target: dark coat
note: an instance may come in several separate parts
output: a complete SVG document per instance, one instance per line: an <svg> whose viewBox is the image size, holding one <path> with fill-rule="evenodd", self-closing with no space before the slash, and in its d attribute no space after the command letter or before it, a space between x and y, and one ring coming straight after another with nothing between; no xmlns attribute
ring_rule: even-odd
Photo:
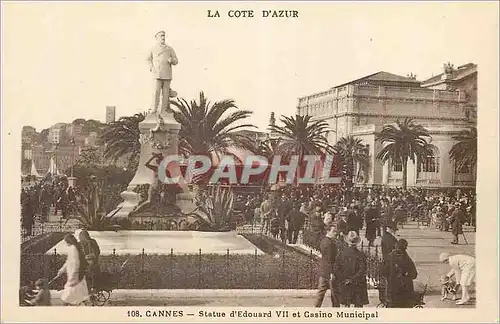
<svg viewBox="0 0 500 324"><path fill-rule="evenodd" d="M456 236L463 233L462 224L463 219L465 218L462 210L458 209L456 209L452 212L451 217L451 222L452 234Z"/></svg>
<svg viewBox="0 0 500 324"><path fill-rule="evenodd" d="M367 264L365 254L354 247L344 247L336 259L334 270L335 284L337 285L340 296L340 303L343 305L365 305L369 304L367 289L366 276Z"/></svg>
<svg viewBox="0 0 500 324"><path fill-rule="evenodd" d="M362 227L362 221L360 216L353 210L351 209L347 211L347 231L354 231L359 232L359 231Z"/></svg>
<svg viewBox="0 0 500 324"><path fill-rule="evenodd" d="M89 267L93 269L93 268L97 267L99 260L100 253L100 249L97 243L94 239L90 239L88 240L82 241L80 242L82 250L86 260L87 260Z"/></svg>
<svg viewBox="0 0 500 324"><path fill-rule="evenodd" d="M382 256L384 261L387 260L387 256L388 256L390 252L392 252L396 245L398 241L391 233L387 232L385 232L382 237L381 244Z"/></svg>
<svg viewBox="0 0 500 324"><path fill-rule="evenodd" d="M371 206L365 209L366 233L366 236L367 240L372 241L376 238L376 232L377 222L376 217L377 213L376 209Z"/></svg>
<svg viewBox="0 0 500 324"><path fill-rule="evenodd" d="M307 215L301 212L296 210L292 210L288 215L289 227L290 225L292 229L296 230L300 230L303 226L307 217Z"/></svg>
<svg viewBox="0 0 500 324"><path fill-rule="evenodd" d="M293 208L293 205L291 201L289 200L283 200L279 205L278 210L278 214L280 218L286 217L288 216L288 212L289 214Z"/></svg>
<svg viewBox="0 0 500 324"><path fill-rule="evenodd" d="M338 234L343 233L345 236L348 232L348 226L346 222L344 220L340 219L341 220L338 220L336 224L337 228L337 232L340 233Z"/></svg>
<svg viewBox="0 0 500 324"><path fill-rule="evenodd" d="M322 256L319 263L320 267L320 272L319 274L321 277L329 279L334 269L334 264L338 253L338 249L333 239L326 236L324 236L320 244L320 251Z"/></svg>
<svg viewBox="0 0 500 324"><path fill-rule="evenodd" d="M400 308L410 308L414 306L415 302L415 294L413 285L413 281L417 276L418 274L414 263L406 252L396 249L389 254L384 266L382 275L387 278L387 287L386 296L389 306Z"/></svg>

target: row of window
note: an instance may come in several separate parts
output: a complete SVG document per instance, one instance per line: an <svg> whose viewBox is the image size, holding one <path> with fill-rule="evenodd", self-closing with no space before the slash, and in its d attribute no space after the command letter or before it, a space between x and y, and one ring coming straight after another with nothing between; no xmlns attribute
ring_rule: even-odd
<svg viewBox="0 0 500 324"><path fill-rule="evenodd" d="M439 173L439 157L433 156L427 156L424 160L417 164L417 173ZM455 174L470 174L472 171L471 167L467 165L461 166L455 165ZM398 161L394 161L392 164L392 172L402 172L403 170L402 162Z"/></svg>

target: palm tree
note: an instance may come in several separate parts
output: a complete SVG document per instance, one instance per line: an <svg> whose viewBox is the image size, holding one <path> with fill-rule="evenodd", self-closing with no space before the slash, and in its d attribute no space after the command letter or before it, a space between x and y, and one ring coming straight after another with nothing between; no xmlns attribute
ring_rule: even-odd
<svg viewBox="0 0 500 324"><path fill-rule="evenodd" d="M475 168L477 164L477 130L474 126L469 129L461 132L458 135L451 138L458 141L451 149L449 152L450 159L454 161L457 169L461 169L465 167Z"/></svg>
<svg viewBox="0 0 500 324"><path fill-rule="evenodd" d="M283 116L280 120L284 126L270 125L269 130L281 138L281 139L275 151L276 155L280 155L286 158L293 156L299 156L299 169L304 168L303 157L306 155L316 155L320 156L326 153L330 153L334 152L333 147L328 143L327 136L329 129L327 122L323 121L312 121L311 116L305 115L306 116L297 115L295 116ZM298 169L299 177L301 172Z"/></svg>
<svg viewBox="0 0 500 324"><path fill-rule="evenodd" d="M181 129L179 135L179 153L185 156L194 155L203 155L209 157L213 163L215 156L218 160L223 155L231 155L236 158L229 150L231 148L239 148L252 151L255 146L250 138L237 132L246 128L254 128L255 126L251 124L237 124L251 115L253 113L248 110L237 110L238 108L233 100L225 100L216 102L212 104L208 101L203 92L200 92L199 98L199 102L192 100L189 104L184 98L180 98L170 103L176 108L174 111L174 119L181 124Z"/></svg>
<svg viewBox="0 0 500 324"><path fill-rule="evenodd" d="M277 138L270 138L263 141L259 142L254 151L256 153L260 156L264 157L269 161L267 162L271 163L275 154L276 150L279 145L279 139Z"/></svg>
<svg viewBox="0 0 500 324"><path fill-rule="evenodd" d="M385 125L380 133L376 133L376 140L386 145L378 153L377 158L383 162L390 160L394 162L398 162L402 164L403 178L403 188L406 189L407 185L407 164L410 159L414 164L416 159L418 161L423 161L425 157L433 154L430 146L425 138L430 138L428 131L422 126L415 123L413 119L406 117L403 121L397 120L395 125Z"/></svg>
<svg viewBox="0 0 500 324"><path fill-rule="evenodd" d="M105 143L104 158L109 159L115 162L115 161L124 156L128 156L129 160L132 165L135 161L136 165L139 158L140 150L141 145L139 141L140 134L139 125L145 118L145 113L140 113L127 117L122 117L118 120L107 125L99 138Z"/></svg>
<svg viewBox="0 0 500 324"><path fill-rule="evenodd" d="M354 181L354 177L358 178L361 172L364 175L367 171L369 164L369 154L367 149L360 139L354 138L353 136L341 137L334 147L338 158L339 158L343 174L345 174L345 181L347 188L352 188ZM358 173L354 175L356 167L359 163Z"/></svg>

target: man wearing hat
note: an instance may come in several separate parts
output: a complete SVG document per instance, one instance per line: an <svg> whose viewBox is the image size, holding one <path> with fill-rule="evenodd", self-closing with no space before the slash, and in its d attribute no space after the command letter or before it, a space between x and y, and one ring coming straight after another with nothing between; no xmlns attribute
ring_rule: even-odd
<svg viewBox="0 0 500 324"><path fill-rule="evenodd" d="M451 215L451 224L453 239L451 242L453 244L458 244L458 235L463 234L462 223L465 217L463 212L460 207L461 207L459 202L455 202L454 209Z"/></svg>
<svg viewBox="0 0 500 324"><path fill-rule="evenodd" d="M315 302L315 307L321 307L327 290L330 289L332 307L340 307L340 304L334 276L333 277L334 266L338 253L338 248L335 242L336 232L336 227L334 222L331 218L326 224L325 222L326 233L320 244L320 250L321 254L319 279L318 290Z"/></svg>
<svg viewBox="0 0 500 324"><path fill-rule="evenodd" d="M391 251L395 248L398 241L396 237L397 226L395 222L391 221L386 224L386 230L383 235L382 238L381 243L381 247L383 260L384 262Z"/></svg>
<svg viewBox="0 0 500 324"><path fill-rule="evenodd" d="M160 31L155 34L155 36L157 43L151 50L149 54L148 59L150 70L153 74L156 85L155 84L154 105L152 110L153 114L157 112L160 101L160 94L162 98L160 110L160 114L163 112L171 112L170 105L170 98L176 96L176 93L170 87L172 76L172 65L176 65L178 61L177 57L173 48L165 44L165 31Z"/></svg>

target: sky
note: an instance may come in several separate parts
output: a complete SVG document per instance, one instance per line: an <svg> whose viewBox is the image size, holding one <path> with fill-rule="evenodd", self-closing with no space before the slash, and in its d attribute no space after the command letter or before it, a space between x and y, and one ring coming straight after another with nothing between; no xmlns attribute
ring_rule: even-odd
<svg viewBox="0 0 500 324"><path fill-rule="evenodd" d="M154 44L154 33L162 29L167 31L167 43L175 49L180 63L174 67L172 86L183 99L194 100L202 90L212 102L233 98L240 109L252 110L251 123L263 129L268 125L270 112L274 111L277 116L295 114L298 97L321 91L345 82L380 71L403 75L414 72L421 81L441 72L444 62L450 62L457 66L470 62L479 63L479 54L491 35L488 31L496 30L496 14L491 3L309 3L160 3L156 2L128 3L123 2L31 3L2 3L2 95L3 116L9 118L13 125L32 125L39 131L57 122L70 122L77 118L104 120L106 105L116 106L118 117L148 110L152 103L154 85L146 60L149 50ZM299 10L299 18L260 18L260 11L269 9ZM227 18L229 9L254 9L256 18ZM220 12L221 18L207 18L208 9Z"/></svg>

